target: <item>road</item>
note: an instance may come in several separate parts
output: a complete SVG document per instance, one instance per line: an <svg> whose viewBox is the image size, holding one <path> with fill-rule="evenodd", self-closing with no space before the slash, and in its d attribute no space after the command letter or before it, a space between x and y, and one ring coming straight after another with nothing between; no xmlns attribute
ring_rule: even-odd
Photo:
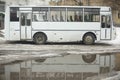
<svg viewBox="0 0 120 80"><path fill-rule="evenodd" d="M86 45L79 43L48 43L44 45L37 45L31 42L7 42L4 41L0 42L0 64L2 64L12 62L18 60L23 60L36 59L52 57L63 56L71 54L79 55L80 54L107 54L116 53L120 53L120 45L109 44L103 43L97 43L93 45Z"/></svg>

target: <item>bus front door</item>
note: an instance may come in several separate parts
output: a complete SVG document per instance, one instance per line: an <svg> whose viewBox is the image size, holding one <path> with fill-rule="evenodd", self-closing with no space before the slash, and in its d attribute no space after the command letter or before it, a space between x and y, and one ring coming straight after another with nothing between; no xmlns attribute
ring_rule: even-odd
<svg viewBox="0 0 120 80"><path fill-rule="evenodd" d="M20 14L21 16L20 20L21 18L20 22L21 26L20 27L20 34L21 40L31 39L31 15L33 14L29 13L21 12Z"/></svg>
<svg viewBox="0 0 120 80"><path fill-rule="evenodd" d="M111 16L107 15L102 15L101 18L101 39L104 40L110 40L111 38Z"/></svg>

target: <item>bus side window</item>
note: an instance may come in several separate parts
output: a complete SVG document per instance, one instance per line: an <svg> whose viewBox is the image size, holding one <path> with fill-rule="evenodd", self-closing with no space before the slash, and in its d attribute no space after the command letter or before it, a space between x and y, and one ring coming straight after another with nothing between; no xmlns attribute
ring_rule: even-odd
<svg viewBox="0 0 120 80"><path fill-rule="evenodd" d="M47 22L48 20L48 8L46 7L38 7L40 8L36 7L34 7L32 8L33 14L33 21L45 22L43 21Z"/></svg>
<svg viewBox="0 0 120 80"><path fill-rule="evenodd" d="M105 21L106 23L106 17L103 15L101 18L101 27L104 28L106 27Z"/></svg>
<svg viewBox="0 0 120 80"><path fill-rule="evenodd" d="M111 17L109 16L102 15L101 20L101 27L104 28L110 28L111 26Z"/></svg>
<svg viewBox="0 0 120 80"><path fill-rule="evenodd" d="M30 26L31 24L31 20L29 19L27 19L27 26Z"/></svg>
<svg viewBox="0 0 120 80"><path fill-rule="evenodd" d="M78 22L82 22L81 16L79 15L75 15L74 19L75 18L74 20Z"/></svg>
<svg viewBox="0 0 120 80"><path fill-rule="evenodd" d="M64 21L62 14L60 17L60 21Z"/></svg>
<svg viewBox="0 0 120 80"><path fill-rule="evenodd" d="M73 19L71 15L70 17L70 21L73 22Z"/></svg>
<svg viewBox="0 0 120 80"><path fill-rule="evenodd" d="M56 13L55 17L55 21L59 21L58 16Z"/></svg>
<svg viewBox="0 0 120 80"><path fill-rule="evenodd" d="M78 21L78 18L77 17L79 16L75 15L74 18L75 21Z"/></svg>
<svg viewBox="0 0 120 80"><path fill-rule="evenodd" d="M79 16L79 17L80 22L84 21L83 20L82 16Z"/></svg>
<svg viewBox="0 0 120 80"><path fill-rule="evenodd" d="M18 12L19 14L19 8L15 7L13 8L12 6L10 9L10 21L19 21L19 17Z"/></svg>
<svg viewBox="0 0 120 80"><path fill-rule="evenodd" d="M31 14L27 13L29 14L25 14L27 15L26 18L27 24L25 25L30 26L31 24Z"/></svg>
<svg viewBox="0 0 120 80"><path fill-rule="evenodd" d="M54 22L55 21L54 16L53 14L52 16L52 21Z"/></svg>
<svg viewBox="0 0 120 80"><path fill-rule="evenodd" d="M60 21L62 22L66 21L66 12L65 8L63 9L61 9L60 12Z"/></svg>
<svg viewBox="0 0 120 80"><path fill-rule="evenodd" d="M68 17L67 20L68 23L70 21Z"/></svg>
<svg viewBox="0 0 120 80"><path fill-rule="evenodd" d="M111 26L111 16L107 16L107 26L105 27L110 28Z"/></svg>
<svg viewBox="0 0 120 80"><path fill-rule="evenodd" d="M23 12L21 15L21 25L24 26L25 26L25 14Z"/></svg>
<svg viewBox="0 0 120 80"><path fill-rule="evenodd" d="M85 8L84 11L84 21L87 22L100 22L100 9L98 8L93 8L95 9L91 8Z"/></svg>
<svg viewBox="0 0 120 80"><path fill-rule="evenodd" d="M33 21L38 21L37 16L38 15L33 15Z"/></svg>
<svg viewBox="0 0 120 80"><path fill-rule="evenodd" d="M83 9L81 8L67 8L67 21L70 22L82 22L83 20Z"/></svg>
<svg viewBox="0 0 120 80"><path fill-rule="evenodd" d="M70 16L67 16L67 22L70 22Z"/></svg>
<svg viewBox="0 0 120 80"><path fill-rule="evenodd" d="M46 15L43 15L43 19L44 21L48 21Z"/></svg>

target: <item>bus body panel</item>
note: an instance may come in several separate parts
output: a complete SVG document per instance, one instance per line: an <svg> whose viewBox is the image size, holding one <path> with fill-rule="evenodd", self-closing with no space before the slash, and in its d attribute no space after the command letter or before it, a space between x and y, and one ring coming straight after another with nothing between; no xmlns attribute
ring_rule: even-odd
<svg viewBox="0 0 120 80"><path fill-rule="evenodd" d="M98 22L32 22L32 29L35 30L52 30L50 31L54 30L52 31L58 31L56 30L61 31L69 30L72 31L90 31L88 30L92 31L95 30L96 31L100 31L100 23Z"/></svg>
<svg viewBox="0 0 120 80"><path fill-rule="evenodd" d="M42 32L46 34L47 36L47 41L50 42L66 42L79 41L77 42L82 41L83 37L85 34L85 33L90 32L91 32L95 34L97 38L97 40L100 40L100 23L94 22L96 23L92 22L94 23L87 22L89 23L80 22L82 23L78 22L74 23L75 22L31 22L33 23L31 24L35 26L32 26L32 32L33 30L32 35L33 37L34 35L34 34L38 32Z"/></svg>
<svg viewBox="0 0 120 80"><path fill-rule="evenodd" d="M10 40L20 40L20 27L19 22L10 22Z"/></svg>
<svg viewBox="0 0 120 80"><path fill-rule="evenodd" d="M6 40L10 40L10 34L9 36L10 32L10 28L9 30L10 26L9 27L10 20L9 22L10 18L10 15L9 17L10 12L9 7L6 7L5 18L5 24L4 22L5 28L5 38Z"/></svg>
<svg viewBox="0 0 120 80"><path fill-rule="evenodd" d="M47 42L78 42L82 41L83 37L84 34L88 32L91 32L89 31L34 31L32 32L34 37L34 34L38 32L42 32L46 34L47 36ZM100 40L100 36L98 35L100 35L100 31L90 31L95 34L96 34L97 40Z"/></svg>
<svg viewBox="0 0 120 80"><path fill-rule="evenodd" d="M116 36L115 37L116 33L116 28L114 27L112 27L112 35L111 33L112 37L112 40L115 40Z"/></svg>

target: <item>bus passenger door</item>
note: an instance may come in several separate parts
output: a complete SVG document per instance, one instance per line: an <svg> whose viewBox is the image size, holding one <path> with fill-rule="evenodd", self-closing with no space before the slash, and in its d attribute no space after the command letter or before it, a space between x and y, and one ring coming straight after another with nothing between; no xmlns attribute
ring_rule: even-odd
<svg viewBox="0 0 120 80"><path fill-rule="evenodd" d="M102 15L101 18L101 39L104 40L110 40L111 38L111 16L107 15Z"/></svg>
<svg viewBox="0 0 120 80"><path fill-rule="evenodd" d="M26 12L22 12L20 13L21 17L20 20L21 18L20 22L21 26L20 27L21 31L20 29L21 33L20 31L21 40L31 39L31 15L33 15L29 12L30 13Z"/></svg>

